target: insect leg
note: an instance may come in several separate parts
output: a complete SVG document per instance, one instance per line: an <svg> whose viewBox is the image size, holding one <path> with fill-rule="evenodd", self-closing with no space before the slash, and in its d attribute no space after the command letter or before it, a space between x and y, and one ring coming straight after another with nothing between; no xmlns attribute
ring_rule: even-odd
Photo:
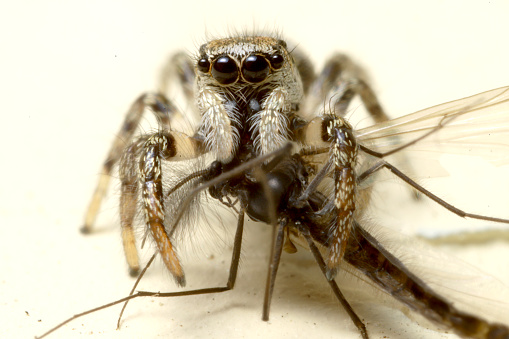
<svg viewBox="0 0 509 339"><path fill-rule="evenodd" d="M171 102L161 94L147 93L142 95L132 104L118 133L103 164L102 172L86 214L84 225L81 230L84 233L90 233L96 218L100 205L108 187L113 167L118 161L125 146L130 143L139 125L141 119L146 108L150 108L163 128L169 129L170 120L177 110Z"/></svg>
<svg viewBox="0 0 509 339"><path fill-rule="evenodd" d="M482 220L504 223L509 223L508 219L497 218L475 214L469 213L455 207L445 201L432 193L414 181L409 177L399 170L394 166L384 160L379 160L376 164L358 176L357 181L360 183L372 174L383 168L387 169L408 184L432 200L436 202L451 212L461 217L464 217Z"/></svg>
<svg viewBox="0 0 509 339"><path fill-rule="evenodd" d="M195 295L216 293L228 291L234 288L235 283L237 276L240 257L244 224L244 209L242 209L239 215L238 223L234 241L231 264L230 265L229 274L226 286L222 287L207 288L185 291L163 293L159 292L138 291L138 292L112 302L90 310L74 315L51 329L40 336L35 338L42 339L59 328L72 321L85 315L134 299L140 297L170 297Z"/></svg>
<svg viewBox="0 0 509 339"><path fill-rule="evenodd" d="M270 306L275 282L282 252L283 246L284 235L284 231L285 223L281 222L278 228L274 228L273 239L270 258L271 258L268 271L264 300L262 320L267 321L269 320Z"/></svg>
<svg viewBox="0 0 509 339"><path fill-rule="evenodd" d="M360 332L363 338L366 339L368 338L368 334L365 326L361 319L357 315L342 293L334 279L329 279L328 274L328 269L322 256L319 250L315 244L312 238L308 228L300 224L299 229L300 233L304 236L315 259L322 272L326 277L329 284L337 298L345 310L349 315L353 322Z"/></svg>

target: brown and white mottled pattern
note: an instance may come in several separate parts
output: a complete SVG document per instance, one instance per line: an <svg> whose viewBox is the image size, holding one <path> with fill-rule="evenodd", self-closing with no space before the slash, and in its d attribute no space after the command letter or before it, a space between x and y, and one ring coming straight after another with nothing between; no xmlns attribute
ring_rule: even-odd
<svg viewBox="0 0 509 339"><path fill-rule="evenodd" d="M332 228L332 232L330 236L329 254L327 264L330 273L329 278L333 277L344 255L351 230L353 226L356 198L356 177L354 169L357 158L358 147L352 131L351 127L343 118L332 116L324 121L327 125L327 134L331 143L331 148L330 155L332 159L333 166L334 188L334 201L336 217L336 223Z"/></svg>
<svg viewBox="0 0 509 339"><path fill-rule="evenodd" d="M161 164L161 160L174 157L176 154L176 148L174 144L174 140L170 135L156 134L147 140L143 146L142 158L139 164L140 168L140 181L142 197L142 208L144 215L146 224L150 230L164 263L170 272L175 278L179 285L185 285L184 273L181 266L173 245L164 227L165 213L165 209L163 204L164 196L162 181Z"/></svg>

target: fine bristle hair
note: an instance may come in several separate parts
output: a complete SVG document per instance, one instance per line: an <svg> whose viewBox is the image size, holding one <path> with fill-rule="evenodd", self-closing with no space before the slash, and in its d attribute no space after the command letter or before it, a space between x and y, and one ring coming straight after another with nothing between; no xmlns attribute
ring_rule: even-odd
<svg viewBox="0 0 509 339"><path fill-rule="evenodd" d="M195 47L193 52L189 54L193 60L197 61L199 57L199 53L197 53L202 45L214 40L220 39L237 38L237 37L244 38L255 36L262 36L285 40L282 29L274 24L270 24L266 23L261 29L257 23L253 22L251 27L245 26L240 28L237 26L231 26L229 25L221 30L216 29L214 32L209 29L205 29L205 35L200 38L193 39L194 47Z"/></svg>

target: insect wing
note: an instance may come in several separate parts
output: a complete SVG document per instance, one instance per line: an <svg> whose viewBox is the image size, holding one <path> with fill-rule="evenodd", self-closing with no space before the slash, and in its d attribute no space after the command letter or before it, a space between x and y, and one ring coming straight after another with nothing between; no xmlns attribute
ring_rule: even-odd
<svg viewBox="0 0 509 339"><path fill-rule="evenodd" d="M382 246L396 257L414 274L436 292L443 297L457 309L480 317L489 321L507 324L509 311L509 286L503 282L478 268L450 254L413 237L400 233L389 227L368 223L368 232L375 236ZM344 269L366 283L372 285L371 281L353 268L345 264ZM405 309L398 302L391 305L397 309Z"/></svg>
<svg viewBox="0 0 509 339"><path fill-rule="evenodd" d="M404 150L460 154L482 157L496 165L501 165L509 162L509 87L503 87L461 99L438 105L401 117L358 130L356 135L360 143L373 151L384 153L398 148L421 137L442 125L442 127Z"/></svg>

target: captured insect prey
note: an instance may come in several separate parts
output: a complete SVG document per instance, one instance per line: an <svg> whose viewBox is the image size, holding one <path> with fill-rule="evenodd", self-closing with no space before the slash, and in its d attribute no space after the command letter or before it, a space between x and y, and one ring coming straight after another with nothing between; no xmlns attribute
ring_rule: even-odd
<svg viewBox="0 0 509 339"><path fill-rule="evenodd" d="M490 223L509 224L509 215L483 215L451 204L442 197L421 186L411 171L412 163L407 155L419 149L445 153L468 153L498 164L509 163L509 87L498 88L391 120L383 109L359 67L343 54L332 55L318 74L314 72L312 63L298 48L290 47L278 36L239 35L210 41L202 45L192 58L181 52L174 55L165 68L159 92L142 94L132 104L104 163L99 181L86 215L83 233L90 233L116 166L120 182L120 212L121 236L130 275L139 277L131 293L127 297L71 317L39 337L43 337L78 317L118 304L140 297L173 297L224 292L234 288L240 259L245 218L272 226L272 241L261 318L268 321L272 297L278 293L276 278L283 250L290 253L304 250L315 261L334 296L351 320L358 337L370 338L369 317L356 309L351 297L343 294L338 272L352 274L395 300L402 308L414 312L439 328L466 338L509 338L509 315L494 316L463 307L432 286L386 243L390 236L368 221L370 200L377 176L383 173L402 183L420 196L461 217ZM170 292L135 292L136 286L154 258L158 257L179 287L187 286L181 251L187 240L185 233L200 227L199 220L208 218L206 205L220 206L234 214L237 220L228 277L225 286ZM357 129L346 118L354 98L360 99L373 125ZM142 271L136 242L145 243L155 253ZM146 112L153 114L157 120L157 130L152 133L143 132L140 126ZM176 83L187 105L178 105L166 95L168 85ZM497 300L508 307L509 300Z"/></svg>

